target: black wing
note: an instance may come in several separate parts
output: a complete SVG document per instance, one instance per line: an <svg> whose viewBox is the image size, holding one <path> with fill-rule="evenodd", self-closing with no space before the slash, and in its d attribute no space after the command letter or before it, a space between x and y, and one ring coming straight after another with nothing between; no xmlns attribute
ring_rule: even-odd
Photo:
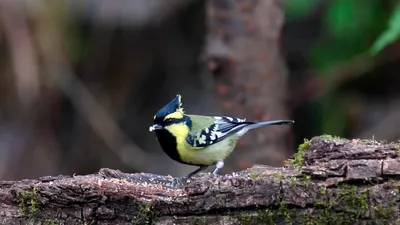
<svg viewBox="0 0 400 225"><path fill-rule="evenodd" d="M246 126L255 123L253 122L247 122L246 119L240 118L235 118L224 116L214 116L215 122L207 128L197 132L190 134L187 139L187 142L194 147L200 148L205 147L218 142L222 140L230 135L239 131Z"/></svg>

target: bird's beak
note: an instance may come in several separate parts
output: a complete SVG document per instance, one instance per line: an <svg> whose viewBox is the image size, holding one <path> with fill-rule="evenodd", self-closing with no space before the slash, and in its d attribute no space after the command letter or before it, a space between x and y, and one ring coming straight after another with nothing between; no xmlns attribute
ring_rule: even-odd
<svg viewBox="0 0 400 225"><path fill-rule="evenodd" d="M149 127L149 129L150 132L157 130L163 129L163 127L161 125L155 124Z"/></svg>

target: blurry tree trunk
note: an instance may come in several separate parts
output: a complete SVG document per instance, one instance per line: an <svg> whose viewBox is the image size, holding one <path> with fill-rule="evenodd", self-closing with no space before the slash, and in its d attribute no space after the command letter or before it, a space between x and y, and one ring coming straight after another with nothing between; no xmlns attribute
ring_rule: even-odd
<svg viewBox="0 0 400 225"><path fill-rule="evenodd" d="M209 32L207 53L208 55L208 67L213 70L216 78L216 84L217 98L221 109L224 114L246 117L250 120L288 119L288 114L285 105L287 90L287 71L280 51L279 44L281 28L284 21L283 1L279 0L251 0L247 1L233 0L209 0L208 17ZM239 144L233 158L237 167L246 167L254 163L260 163L272 165L282 165L283 160L287 158L289 148L286 137L290 127L268 127L253 131L246 135Z"/></svg>

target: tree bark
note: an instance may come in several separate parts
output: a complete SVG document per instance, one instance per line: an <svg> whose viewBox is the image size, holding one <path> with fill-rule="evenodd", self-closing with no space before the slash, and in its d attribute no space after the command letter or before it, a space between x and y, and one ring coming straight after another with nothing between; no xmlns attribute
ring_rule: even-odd
<svg viewBox="0 0 400 225"><path fill-rule="evenodd" d="M214 176L205 172L176 186L172 186L171 177L143 173L129 174L109 169L101 169L98 174L74 176L42 177L34 180L0 181L0 224L188 224L380 224L395 224L399 222L400 176L399 143L384 144L373 140L349 140L324 136L319 136L305 142L295 156L285 167L275 168L264 166L255 166L237 173Z"/></svg>

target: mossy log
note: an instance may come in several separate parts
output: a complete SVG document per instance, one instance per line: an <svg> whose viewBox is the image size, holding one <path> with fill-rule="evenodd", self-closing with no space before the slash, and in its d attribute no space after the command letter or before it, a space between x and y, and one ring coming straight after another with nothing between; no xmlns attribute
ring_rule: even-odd
<svg viewBox="0 0 400 225"><path fill-rule="evenodd" d="M177 186L171 186L172 177L141 173L137 174L129 174L109 169L101 169L96 175L44 177L35 180L0 181L0 224L398 224L400 219L399 209L400 203L400 164L398 143L382 143L372 140L349 140L325 136L320 136L305 142L299 149L293 160L289 161L287 166L280 168L274 168L266 166L257 166L237 173L215 176L205 172Z"/></svg>

